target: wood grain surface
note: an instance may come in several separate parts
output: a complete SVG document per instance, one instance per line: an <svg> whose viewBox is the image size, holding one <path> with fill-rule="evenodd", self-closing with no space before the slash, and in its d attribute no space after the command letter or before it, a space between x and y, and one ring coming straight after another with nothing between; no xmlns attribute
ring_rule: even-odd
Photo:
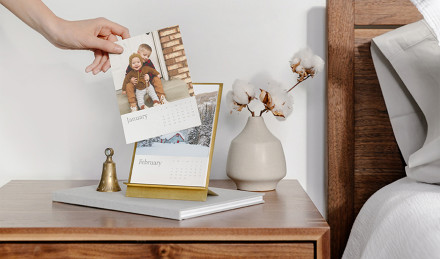
<svg viewBox="0 0 440 259"><path fill-rule="evenodd" d="M389 29L357 29L355 32L355 65L354 69L355 99L355 151L354 155L355 167L354 174L355 178L354 207L356 215L366 201L375 191L392 182L405 176L404 166L405 165L394 136L389 117L376 73L374 67L370 52L371 38L378 36L391 30Z"/></svg>
<svg viewBox="0 0 440 259"><path fill-rule="evenodd" d="M332 230L331 235L332 258L341 258L355 217L366 200L375 192L382 187L404 176L404 163L394 138L389 118L371 58L370 47L371 38L380 35L398 27L421 19L421 15L409 0L328 0L328 96L328 220Z"/></svg>
<svg viewBox="0 0 440 259"><path fill-rule="evenodd" d="M137 243L114 243L110 244L102 243L39 243L26 244L9 243L0 246L0 255L4 258L84 258L197 258L203 259L214 258L295 258L314 259L314 245L311 243L239 243L234 244L230 243L157 243L153 244Z"/></svg>
<svg viewBox="0 0 440 259"><path fill-rule="evenodd" d="M252 243L260 244L254 247L266 252L266 248L278 243L297 248L294 252L307 254L311 243L319 258L329 258L330 236L329 227L300 185L296 180L280 181L276 191L266 192L264 198L266 203L181 221L121 212L98 209L55 202L51 201L51 191L95 184L98 181L12 181L0 189L0 246L5 252L22 242L31 245L43 242L37 249L53 249L50 243L55 241L59 244L74 245L79 242L86 244L100 242L120 244L124 247L133 242L149 242L144 249L152 249L150 245L161 242L173 245L184 241L186 249L206 249L202 243L222 244L226 251L232 249L229 245L241 244L235 248L245 254L252 247ZM211 186L226 188L236 188L231 181L213 180ZM281 256L287 250L280 249ZM195 242L196 246L186 246ZM302 246L302 242L309 245ZM179 252L181 247L177 245Z"/></svg>
<svg viewBox="0 0 440 259"><path fill-rule="evenodd" d="M355 0L355 25L378 25L382 26L387 25L402 25L410 23L415 22L423 18L414 5L408 0Z"/></svg>
<svg viewBox="0 0 440 259"><path fill-rule="evenodd" d="M328 221L331 228L337 230L331 232L331 248L332 258L340 258L349 234L354 217L353 212L353 199L354 183L353 179L354 127L354 96L353 79L354 55L353 51L354 43L354 9L352 0L333 0L327 2L328 18L328 81L327 86L328 116Z"/></svg>

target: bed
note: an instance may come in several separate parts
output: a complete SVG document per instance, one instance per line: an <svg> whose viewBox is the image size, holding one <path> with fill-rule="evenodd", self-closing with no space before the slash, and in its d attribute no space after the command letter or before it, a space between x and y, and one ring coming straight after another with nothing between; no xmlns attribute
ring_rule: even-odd
<svg viewBox="0 0 440 259"><path fill-rule="evenodd" d="M423 18L409 0L329 0L327 4L328 16L328 83L327 87L328 117L327 139L328 143L328 221L331 228L331 248L332 258L341 258L345 248L353 223L361 208L370 196L383 187L405 177L405 163L395 139L386 107L373 64L370 51L370 43L372 38Z"/></svg>

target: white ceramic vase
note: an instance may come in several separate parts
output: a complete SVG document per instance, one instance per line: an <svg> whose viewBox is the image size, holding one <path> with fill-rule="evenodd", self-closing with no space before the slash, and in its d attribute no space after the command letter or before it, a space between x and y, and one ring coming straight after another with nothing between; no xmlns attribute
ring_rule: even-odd
<svg viewBox="0 0 440 259"><path fill-rule="evenodd" d="M250 191L268 191L276 189L278 182L286 176L286 165L284 153L281 142L270 132L265 123L263 117L249 117L248 121L243 130L237 137L232 140L229 150L226 169L228 177L232 179L236 184L238 189Z"/></svg>

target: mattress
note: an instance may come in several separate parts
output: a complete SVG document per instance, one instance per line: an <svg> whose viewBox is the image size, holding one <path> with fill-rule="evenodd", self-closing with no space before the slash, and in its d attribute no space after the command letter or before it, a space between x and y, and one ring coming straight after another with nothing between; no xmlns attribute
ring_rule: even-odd
<svg viewBox="0 0 440 259"><path fill-rule="evenodd" d="M406 177L396 181L384 187L378 191L364 204L355 221L345 250L343 256L344 259L359 258L440 258L440 185L421 183Z"/></svg>

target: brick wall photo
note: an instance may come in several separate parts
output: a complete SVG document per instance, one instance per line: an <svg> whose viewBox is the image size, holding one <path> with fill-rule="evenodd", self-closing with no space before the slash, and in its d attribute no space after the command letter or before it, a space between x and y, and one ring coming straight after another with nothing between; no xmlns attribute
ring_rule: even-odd
<svg viewBox="0 0 440 259"><path fill-rule="evenodd" d="M175 26L171 27L165 28L158 31L163 54L168 74L170 79L178 78L183 80L187 83L189 90L190 94L193 95L193 88L186 56L184 50L183 43L180 31L179 26Z"/></svg>

